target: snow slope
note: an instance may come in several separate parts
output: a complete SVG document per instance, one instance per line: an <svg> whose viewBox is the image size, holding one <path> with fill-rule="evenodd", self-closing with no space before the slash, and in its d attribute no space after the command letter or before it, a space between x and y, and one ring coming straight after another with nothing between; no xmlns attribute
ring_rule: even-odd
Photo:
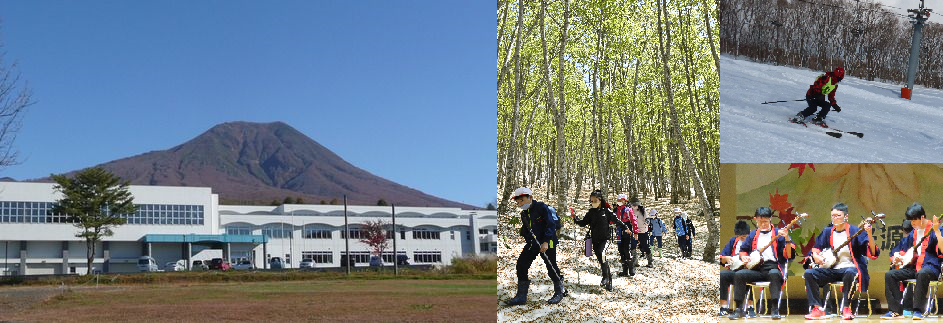
<svg viewBox="0 0 943 323"><path fill-rule="evenodd" d="M839 114L831 110L826 119L829 126L837 129L864 133L863 139L847 134L837 139L826 134L825 129L809 124L808 128L786 121L807 106L806 102L798 101L770 104L760 104L769 101L804 99L805 93L816 77L824 72L793 67L775 66L736 59L725 55L720 58L721 127L720 142L722 163L755 162L943 162L943 90L915 86L912 100L900 99L900 85L863 80L849 75L838 85L836 99L842 110Z"/></svg>

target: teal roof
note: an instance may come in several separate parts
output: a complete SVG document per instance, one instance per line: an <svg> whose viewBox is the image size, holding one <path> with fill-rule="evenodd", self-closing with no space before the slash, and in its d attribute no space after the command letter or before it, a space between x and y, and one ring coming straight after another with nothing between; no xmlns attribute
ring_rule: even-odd
<svg viewBox="0 0 943 323"><path fill-rule="evenodd" d="M236 243L266 243L268 238L263 235L241 235L223 234L217 235L195 234L148 234L143 237L143 242L148 243L186 243L209 242Z"/></svg>

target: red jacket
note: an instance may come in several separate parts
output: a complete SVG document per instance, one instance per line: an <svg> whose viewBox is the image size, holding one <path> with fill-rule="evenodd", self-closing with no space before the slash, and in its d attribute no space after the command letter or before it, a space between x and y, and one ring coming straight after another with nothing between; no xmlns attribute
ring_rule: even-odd
<svg viewBox="0 0 943 323"><path fill-rule="evenodd" d="M615 214L617 218L628 226L630 226L632 232L637 234L639 232L636 217L633 210L627 206L623 205L624 206L617 206Z"/></svg>
<svg viewBox="0 0 943 323"><path fill-rule="evenodd" d="M834 106L837 102L835 99L835 94L837 90L837 84L842 80L830 72L820 75L810 87L805 96L818 95L827 95L829 102Z"/></svg>

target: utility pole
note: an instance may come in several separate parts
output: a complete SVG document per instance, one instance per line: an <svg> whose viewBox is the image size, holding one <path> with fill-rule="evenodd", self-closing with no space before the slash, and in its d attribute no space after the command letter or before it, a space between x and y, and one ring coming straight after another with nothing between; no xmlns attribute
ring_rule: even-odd
<svg viewBox="0 0 943 323"><path fill-rule="evenodd" d="M395 219L395 204L391 204L391 208L392 212L391 214L392 218L393 244L393 253L394 271L394 275L398 277L398 257L397 242L396 244L397 238L397 231Z"/></svg>
<svg viewBox="0 0 943 323"><path fill-rule="evenodd" d="M347 205L347 197L348 196L344 195L344 207L345 229L345 243L346 261L345 259L346 272L349 277L350 273L350 265L351 257L349 249L349 232L350 234L348 222Z"/></svg>
<svg viewBox="0 0 943 323"><path fill-rule="evenodd" d="M914 15L908 15L913 21L914 26L911 50L909 60L908 70L907 87L902 89L901 98L911 99L911 93L914 87L915 79L918 66L919 53L921 46L922 29L932 10L924 8L924 0L920 1L919 9L908 9L907 11Z"/></svg>
<svg viewBox="0 0 943 323"><path fill-rule="evenodd" d="M293 247L293 239L295 226L294 217L294 207L291 212L291 229L289 239L289 254L292 256L288 259L294 258ZM289 268L293 268L291 263L289 261Z"/></svg>

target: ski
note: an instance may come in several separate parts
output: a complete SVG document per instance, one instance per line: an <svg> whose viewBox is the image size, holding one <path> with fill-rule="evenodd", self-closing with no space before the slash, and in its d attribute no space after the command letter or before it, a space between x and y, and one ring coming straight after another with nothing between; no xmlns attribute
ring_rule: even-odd
<svg viewBox="0 0 943 323"><path fill-rule="evenodd" d="M833 128L828 127L827 125L819 124L813 122L814 125L817 125L821 127L838 133L845 133L853 135L858 137L859 138L863 138L863 133L850 131L844 131L839 129Z"/></svg>
<svg viewBox="0 0 943 323"><path fill-rule="evenodd" d="M863 138L863 133L858 132L846 131L841 130L833 128L829 128L830 130L835 131L842 133L845 133L853 135L858 137L859 138Z"/></svg>
<svg viewBox="0 0 943 323"><path fill-rule="evenodd" d="M787 120L791 123L798 124L808 128L808 126L806 122L798 120L794 118L791 118ZM844 135L842 133L830 131L825 131L825 135L826 134L835 138L840 138ZM826 128L827 130L827 127L823 127Z"/></svg>

